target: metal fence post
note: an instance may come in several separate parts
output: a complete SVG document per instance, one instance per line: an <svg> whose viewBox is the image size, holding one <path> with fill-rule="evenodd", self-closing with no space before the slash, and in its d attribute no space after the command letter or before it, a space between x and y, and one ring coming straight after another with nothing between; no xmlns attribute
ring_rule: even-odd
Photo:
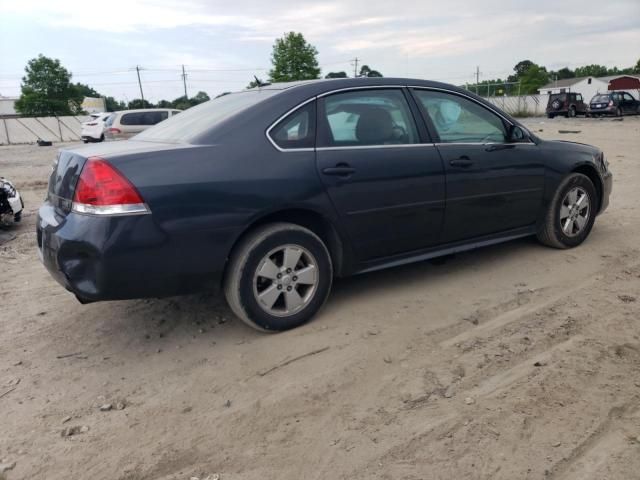
<svg viewBox="0 0 640 480"><path fill-rule="evenodd" d="M7 144L10 145L11 143L9 135L8 128L6 123L6 119L3 119L3 122L6 135L7 139Z"/></svg>

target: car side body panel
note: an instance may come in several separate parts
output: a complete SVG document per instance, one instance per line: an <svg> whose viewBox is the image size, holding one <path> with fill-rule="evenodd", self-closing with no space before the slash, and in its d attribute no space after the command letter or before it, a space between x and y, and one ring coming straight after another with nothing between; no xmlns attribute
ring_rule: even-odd
<svg viewBox="0 0 640 480"><path fill-rule="evenodd" d="M205 284L220 285L230 255L239 239L258 223L288 212L324 219L335 233L343 261L337 275L346 275L442 255L535 233L535 224L564 175L580 167L593 168L602 180L603 198L610 190L610 175L598 169L596 148L561 142L543 142L531 134L531 145L517 145L498 154L487 180L488 165L474 173L450 172L442 164L450 157L426 137L425 119L415 118L423 143L403 150L399 147L372 149L363 157L355 149L344 151L309 148L296 151L279 151L266 136L268 128L288 111L327 92L343 89L380 87L384 85L434 87L464 94L494 111L494 106L466 91L435 82L379 78L312 82L289 88L227 119L183 145L134 140L88 145L63 152L51 179L50 196L38 213L38 242L44 263L55 278L84 301L163 296L191 291ZM77 179L87 158L95 156L105 159L133 184L151 211L144 215L98 217L70 212L70 203ZM366 177L323 179L322 170L344 161L368 166ZM453 209L451 228L455 233L455 217L465 216L470 229L443 239L441 232L449 203ZM495 191L483 200L478 188ZM507 123L519 125L514 119L501 112ZM508 153L519 153L511 162ZM345 217L356 219L351 226Z"/></svg>

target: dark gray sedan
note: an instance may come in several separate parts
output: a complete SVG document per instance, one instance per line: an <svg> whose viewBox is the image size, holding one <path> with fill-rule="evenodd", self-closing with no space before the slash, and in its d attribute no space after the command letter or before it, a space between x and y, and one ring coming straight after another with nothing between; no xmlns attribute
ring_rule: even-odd
<svg viewBox="0 0 640 480"><path fill-rule="evenodd" d="M404 264L531 235L555 248L576 247L588 236L596 216L607 207L612 179L602 152L588 145L539 139L510 116L469 92L450 85L420 80L377 78L359 78L272 85L222 96L171 118L127 141L61 150L50 178L48 196L38 215L37 238L42 259L49 272L82 302L173 295L212 285L222 286L232 310L249 325L269 332L288 329L306 323L327 300L333 278Z"/></svg>

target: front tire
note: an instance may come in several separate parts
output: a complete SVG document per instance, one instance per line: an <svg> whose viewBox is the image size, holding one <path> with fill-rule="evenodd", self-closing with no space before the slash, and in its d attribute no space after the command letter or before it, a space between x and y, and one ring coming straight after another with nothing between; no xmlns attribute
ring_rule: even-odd
<svg viewBox="0 0 640 480"><path fill-rule="evenodd" d="M564 249L576 247L584 241L591 231L598 208L597 192L591 180L585 175L578 173L572 173L562 181L548 207L543 220L538 223L537 238L543 244L555 248Z"/></svg>
<svg viewBox="0 0 640 480"><path fill-rule="evenodd" d="M328 249L319 237L311 231L298 225L287 223L273 223L258 228L246 236L234 250L230 260L224 282L224 290L227 301L233 312L248 325L261 331L273 332L286 330L297 327L307 322L318 312L325 302L330 291L333 275L332 263Z"/></svg>

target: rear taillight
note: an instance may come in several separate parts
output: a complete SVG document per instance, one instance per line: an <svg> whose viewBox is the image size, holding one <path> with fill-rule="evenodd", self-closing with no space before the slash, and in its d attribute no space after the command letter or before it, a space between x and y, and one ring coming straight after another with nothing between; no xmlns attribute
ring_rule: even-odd
<svg viewBox="0 0 640 480"><path fill-rule="evenodd" d="M85 164L81 172L75 191L72 208L75 212L87 214L102 215L141 214L150 212L137 190L125 177L106 161L98 157L90 157Z"/></svg>
<svg viewBox="0 0 640 480"><path fill-rule="evenodd" d="M610 107L614 105L614 103L611 99L608 104L609 107L610 105Z"/></svg>
<svg viewBox="0 0 640 480"><path fill-rule="evenodd" d="M111 127L113 128L108 128L107 131L111 133L117 134L121 133L121 130L117 128L115 128Z"/></svg>

